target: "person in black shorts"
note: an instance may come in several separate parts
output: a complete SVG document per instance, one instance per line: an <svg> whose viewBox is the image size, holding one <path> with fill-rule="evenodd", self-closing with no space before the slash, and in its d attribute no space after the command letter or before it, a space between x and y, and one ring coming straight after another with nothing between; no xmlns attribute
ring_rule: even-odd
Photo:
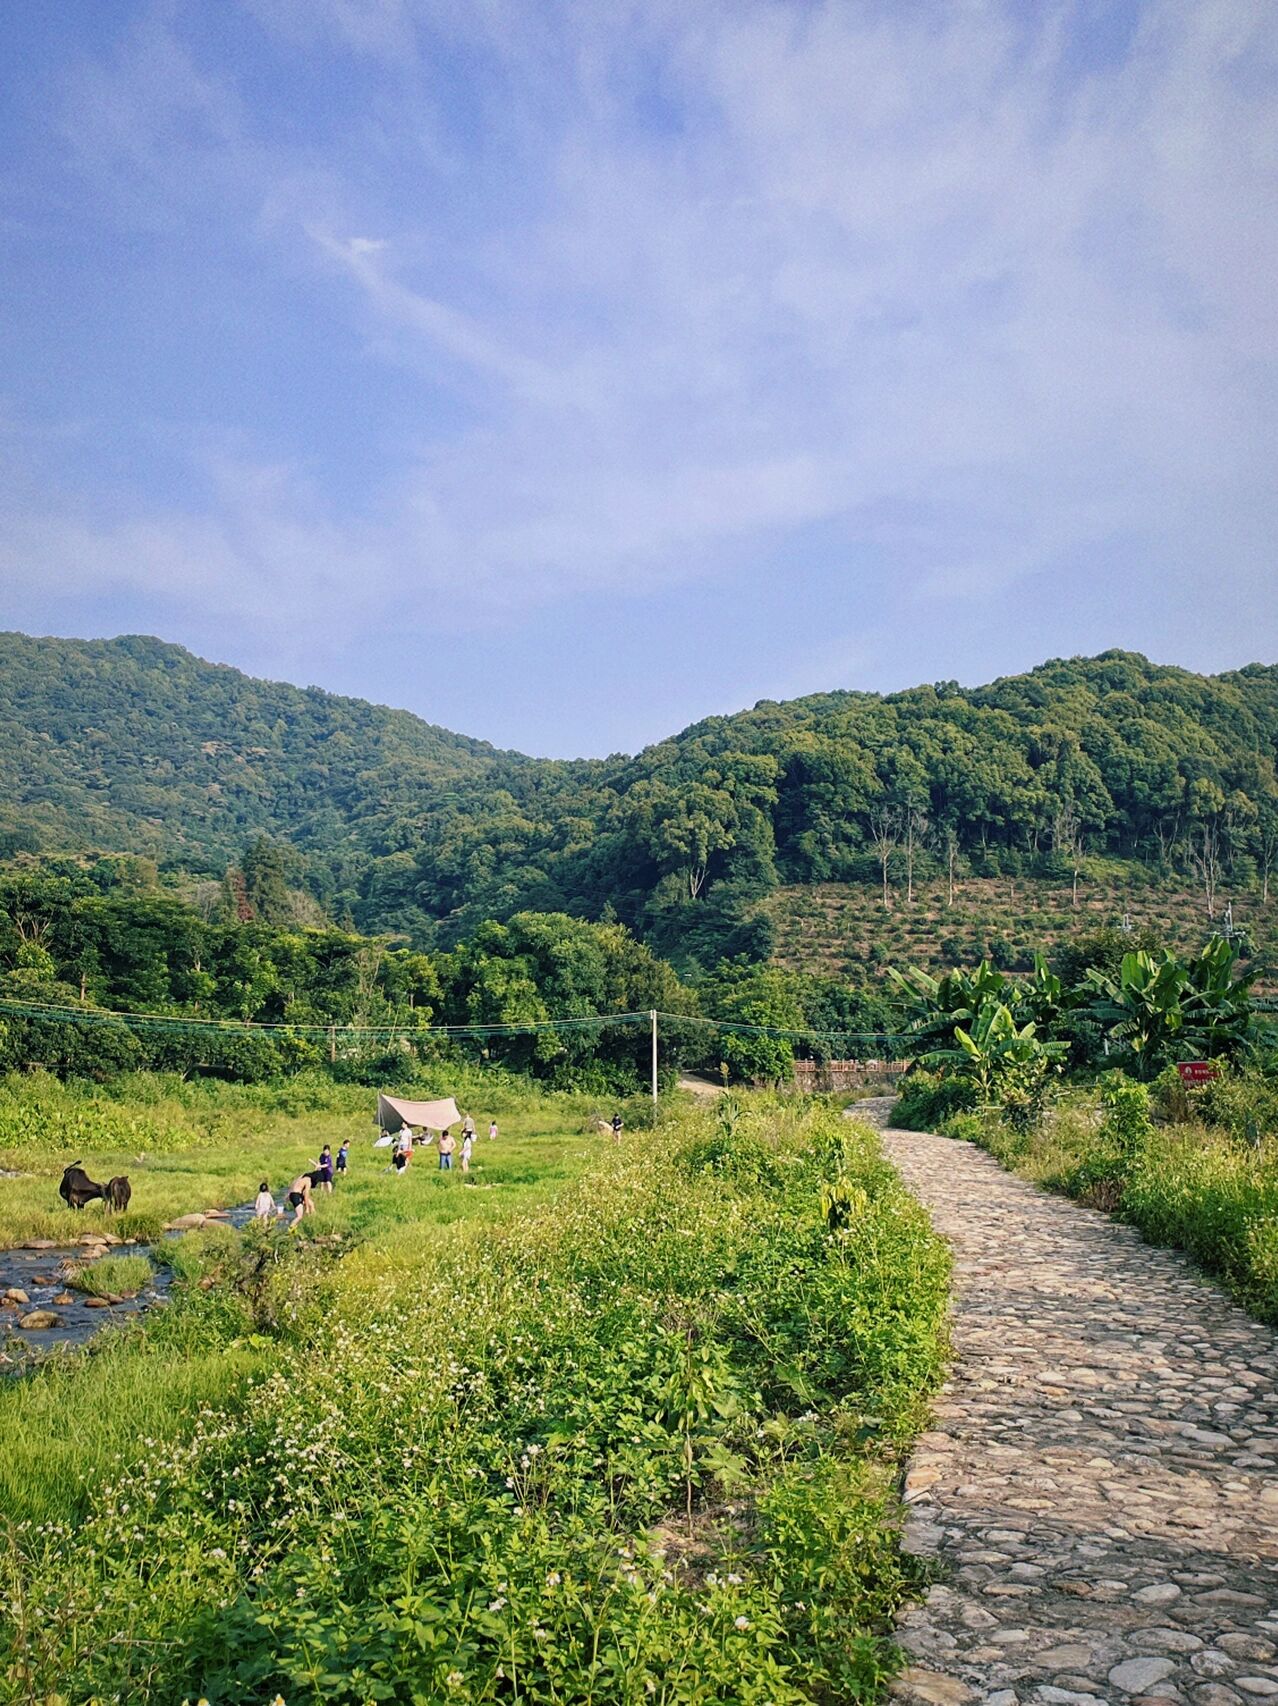
<svg viewBox="0 0 1278 1706"><path fill-rule="evenodd" d="M296 1228L305 1214L314 1212L314 1204L312 1200L313 1178L310 1173L303 1173L294 1180L287 1195L287 1205L295 1211L292 1228Z"/></svg>

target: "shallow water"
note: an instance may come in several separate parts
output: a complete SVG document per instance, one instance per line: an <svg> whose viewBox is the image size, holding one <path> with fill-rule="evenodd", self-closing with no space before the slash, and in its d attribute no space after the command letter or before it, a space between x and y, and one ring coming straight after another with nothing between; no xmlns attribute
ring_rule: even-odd
<svg viewBox="0 0 1278 1706"><path fill-rule="evenodd" d="M164 1262L163 1247L135 1241L110 1246L106 1254L143 1254L156 1263L151 1282L135 1296L104 1307L88 1303L89 1294L69 1290L67 1277L85 1264L87 1249L76 1241L46 1249L14 1248L0 1251L0 1375L22 1373L51 1351L80 1348L113 1324L163 1302L172 1286L173 1273ZM18 1320L36 1309L50 1309L59 1319L52 1328L20 1330ZM234 1208L210 1221L242 1228L253 1216L251 1203ZM26 1292L30 1302L15 1306L2 1300L11 1286ZM165 1241L184 1235L176 1230L165 1234ZM65 1295L74 1299L67 1304L53 1301Z"/></svg>

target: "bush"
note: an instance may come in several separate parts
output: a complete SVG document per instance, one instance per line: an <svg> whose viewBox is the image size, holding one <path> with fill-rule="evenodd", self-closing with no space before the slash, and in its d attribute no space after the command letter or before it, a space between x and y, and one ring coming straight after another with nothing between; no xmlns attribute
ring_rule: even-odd
<svg viewBox="0 0 1278 1706"><path fill-rule="evenodd" d="M940 1122L939 1129L942 1135L956 1140L980 1144L983 1140L985 1129L985 1122L980 1115L974 1112L958 1112L949 1115Z"/></svg>
<svg viewBox="0 0 1278 1706"><path fill-rule="evenodd" d="M1255 1068L1234 1071L1222 1062L1216 1077L1200 1088L1190 1092L1194 1114L1205 1123L1222 1128L1236 1139L1255 1147L1278 1134L1278 1078Z"/></svg>
<svg viewBox="0 0 1278 1706"><path fill-rule="evenodd" d="M916 1069L906 1074L899 1084L900 1096L890 1115L893 1127L921 1130L937 1129L950 1114L974 1110L977 1104L977 1091L973 1083L956 1076Z"/></svg>

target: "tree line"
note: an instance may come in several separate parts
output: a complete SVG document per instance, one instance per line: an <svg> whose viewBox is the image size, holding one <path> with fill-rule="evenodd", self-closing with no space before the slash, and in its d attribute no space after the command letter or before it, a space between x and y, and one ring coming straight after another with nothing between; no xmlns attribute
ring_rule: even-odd
<svg viewBox="0 0 1278 1706"><path fill-rule="evenodd" d="M9 636L0 651L0 782L0 852L102 846L151 855L162 869L219 888L253 831L282 849L287 887L365 933L400 933L418 948L452 948L489 920L535 911L624 924L689 977L705 976L723 959L766 959L772 930L760 901L781 883L875 882L885 905L908 904L921 878L1037 872L1075 881L1087 857L1103 854L1197 883L1210 921L1225 885L1268 893L1278 853L1278 667L1256 665L1214 678L1163 667L1125 651L1054 662L976 690L945 682L886 696L840 691L707 720L632 757L556 762L505 753L363 702L253 681L156 641L56 642Z"/></svg>
<svg viewBox="0 0 1278 1706"><path fill-rule="evenodd" d="M431 952L335 926L301 927L238 915L238 906L288 901L270 866L247 856L219 911L210 917L162 887L144 862L131 858L19 864L0 871L0 1071L43 1066L67 1076L104 1077L139 1069L211 1074L252 1082L315 1068L352 1081L410 1078L418 1066L460 1052L563 1087L632 1090L647 1083L650 1061L646 1026L593 1022L610 1014L663 1012L662 1061L667 1074L684 1062L728 1071L735 1079L785 1078L793 1052L793 1042L754 1034L754 1027L817 1032L802 1048L838 1054L885 1030L892 1021L887 1004L868 993L743 960L724 962L692 985L621 924L532 911L485 922L455 947ZM752 1028L733 1036L697 1023L708 1014ZM469 1028L470 1035L450 1036L442 1027ZM147 1015L141 1024L112 1014Z"/></svg>

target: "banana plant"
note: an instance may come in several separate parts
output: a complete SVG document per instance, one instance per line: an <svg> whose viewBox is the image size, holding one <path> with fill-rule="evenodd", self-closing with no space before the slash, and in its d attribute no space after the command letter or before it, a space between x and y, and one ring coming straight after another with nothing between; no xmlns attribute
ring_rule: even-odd
<svg viewBox="0 0 1278 1706"><path fill-rule="evenodd" d="M945 1067L972 1082L982 1102L993 1103L1010 1088L1027 1093L1037 1087L1054 1064L1068 1052L1064 1043L1040 1040L1034 1020L1018 1025L1011 1007L1001 1002L986 1002L966 1029L959 1025L953 1029L954 1048L932 1050L924 1064Z"/></svg>
<svg viewBox="0 0 1278 1706"><path fill-rule="evenodd" d="M1230 1052L1246 1040L1251 1020L1250 987L1256 972L1236 975L1237 952L1224 938L1214 938L1195 959L1184 963L1170 951L1155 955L1143 950L1124 955L1117 978L1093 967L1085 979L1093 992L1090 1011L1114 1043L1130 1055L1137 1077L1149 1080L1168 1061Z"/></svg>
<svg viewBox="0 0 1278 1706"><path fill-rule="evenodd" d="M973 972L955 968L938 979L914 966L905 974L889 967L889 976L895 984L906 1016L905 1033L917 1047L923 1048L951 1036L956 1025L970 1025L987 1006L1014 1001L1017 993L1013 981L985 960Z"/></svg>

